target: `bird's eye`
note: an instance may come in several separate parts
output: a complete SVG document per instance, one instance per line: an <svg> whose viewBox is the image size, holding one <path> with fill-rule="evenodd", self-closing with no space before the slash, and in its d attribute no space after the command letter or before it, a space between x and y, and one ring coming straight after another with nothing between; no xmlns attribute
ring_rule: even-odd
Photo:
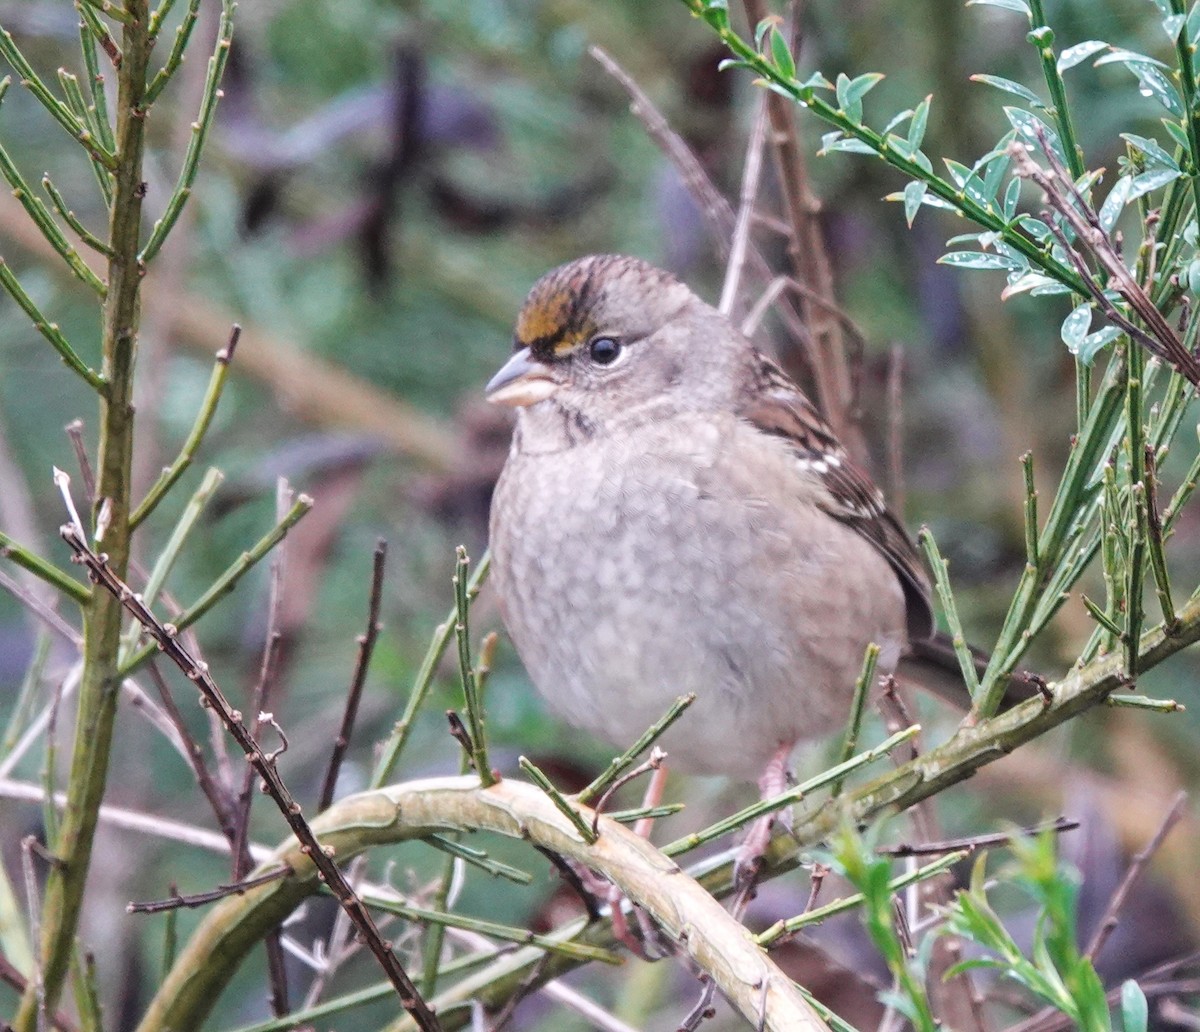
<svg viewBox="0 0 1200 1032"><path fill-rule="evenodd" d="M589 345L589 354L592 361L600 365L610 365L618 358L622 349L620 342L611 337L601 336L593 339Z"/></svg>

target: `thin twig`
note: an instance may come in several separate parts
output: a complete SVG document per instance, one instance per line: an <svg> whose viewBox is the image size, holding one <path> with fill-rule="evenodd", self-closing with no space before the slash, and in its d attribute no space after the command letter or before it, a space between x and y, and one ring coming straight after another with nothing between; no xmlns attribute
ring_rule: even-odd
<svg viewBox="0 0 1200 1032"><path fill-rule="evenodd" d="M961 850L974 851L983 848L1006 846L1018 837L1032 837L1048 832L1058 833L1078 829L1080 822L1064 817L1059 817L1053 821L1011 833L995 833L949 839L933 842L879 847L874 851L879 854L896 857L910 857L939 854Z"/></svg>
<svg viewBox="0 0 1200 1032"><path fill-rule="evenodd" d="M381 748L378 760L370 782L370 788L379 788L391 777L410 734L417 715L426 698L437 667L453 635L456 622L457 602L444 620L436 629L419 668L404 711ZM476 566L474 573L466 588L468 602L473 602L486 579L490 568L490 553L485 552Z"/></svg>
<svg viewBox="0 0 1200 1032"><path fill-rule="evenodd" d="M1049 173L1030 159L1028 147L1018 141L1011 142L1008 151L1014 160L1014 174L1035 182L1044 193L1048 202L1074 231L1079 242L1085 246L1109 276L1108 287L1116 290L1143 322L1148 332L1141 330L1116 311L1085 267L1081 268L1068 242L1064 248L1090 293L1112 321L1195 384L1200 384L1200 364L1183 343L1149 296L1133 276L1101 225L1095 212L1075 187L1051 146L1041 136L1038 140L1051 167ZM1047 225L1055 231L1053 220L1047 220Z"/></svg>
<svg viewBox="0 0 1200 1032"><path fill-rule="evenodd" d="M791 229L787 251L795 278L822 299L833 303L835 296L832 268L819 217L820 207L811 190L795 117L795 105L790 99L773 91L765 93L784 212ZM799 313L808 330L809 363L813 371L819 408L851 455L861 463L868 459L865 440L855 416L856 401L849 353L839 320L831 317L826 309L803 300ZM770 14L765 0L742 0L749 23L755 27Z"/></svg>
<svg viewBox="0 0 1200 1032"><path fill-rule="evenodd" d="M348 748L373 651L382 627L380 620L384 574L387 554L387 541L378 539L373 558L373 570L369 598L367 626L366 631L358 637L358 654L348 693L338 734L334 742L317 806L318 812L327 808L332 801L341 764Z"/></svg>
<svg viewBox="0 0 1200 1032"><path fill-rule="evenodd" d="M64 428L75 453L83 485L85 501L90 509L95 499L95 478L94 473L83 437L84 422L77 418L68 423Z"/></svg>
<svg viewBox="0 0 1200 1032"><path fill-rule="evenodd" d="M587 802L599 795L603 795L611 784L627 770L641 753L652 746L695 700L695 693L690 693L676 698L662 717L648 728L646 732L626 751L612 760L607 768L595 779L575 796L581 802Z"/></svg>
<svg viewBox="0 0 1200 1032"><path fill-rule="evenodd" d="M470 605L468 572L470 560L464 547L460 545L456 550L456 568L453 580L456 604L455 634L458 647L459 670L470 736L470 761L485 788L495 782L498 776L492 771L488 757L485 727L486 718L479 690L479 683L471 660L469 615Z"/></svg>
<svg viewBox="0 0 1200 1032"><path fill-rule="evenodd" d="M289 866L285 865L269 871L234 883L218 885L215 889L202 893L183 895L173 891L171 896L162 900L139 902L131 902L126 905L126 913L137 913L154 914L184 908L199 908L221 900L232 895L241 895L251 889L290 876L293 872Z"/></svg>
<svg viewBox="0 0 1200 1032"><path fill-rule="evenodd" d="M762 168L762 155L767 123L764 91L758 96L744 162L738 209L718 310L731 319L735 318L735 312L743 270L746 260Z"/></svg>
<svg viewBox="0 0 1200 1032"><path fill-rule="evenodd" d="M641 122L648 136L659 147L680 177L682 183L699 209L709 229L710 237L721 259L727 261L730 251L730 240L736 224L736 215L732 207L711 181L699 160L679 135L673 131L665 118L638 84L608 53L598 46L592 46L588 52L629 95L631 113ZM803 320L789 303L783 303L778 310L791 335L804 346L806 353L811 347L810 336ZM747 246L748 263L765 284L774 278L770 265L756 247Z"/></svg>
<svg viewBox="0 0 1200 1032"><path fill-rule="evenodd" d="M176 636L145 607L138 596L112 572L104 557L95 553L68 524L61 529L62 537L98 585L108 591L141 623L155 643L200 691L206 700L219 714L224 724L245 754L304 850L351 919L392 983L403 1006L424 1032L440 1032L441 1026L422 998L388 943L383 940L374 921L333 860L326 853L303 816L301 809L280 777L273 760L266 755L250 733L240 714L232 708L206 668L200 665L181 644Z"/></svg>
<svg viewBox="0 0 1200 1032"><path fill-rule="evenodd" d="M1108 939L1119 923L1120 913L1131 891L1148 863L1172 829L1184 815L1188 794L1182 791L1177 794L1155 833L1140 852L1135 855L1111 899L1103 917L1085 951L1084 956L1093 960L1097 958Z"/></svg>
<svg viewBox="0 0 1200 1032"><path fill-rule="evenodd" d="M241 335L241 326L235 323L232 327L226 346L217 352L213 371L194 423L179 453L170 466L164 469L130 517L131 527L137 527L152 512L190 465L212 422L228 376L228 371Z"/></svg>
<svg viewBox="0 0 1200 1032"><path fill-rule="evenodd" d="M149 676L158 689L163 708L184 743L197 784L212 808L222 832L230 843L231 851L245 848L245 842L239 840L236 812L236 801L227 787L218 783L209 770L201 747L187 726L165 679L155 662L151 661L147 666Z"/></svg>

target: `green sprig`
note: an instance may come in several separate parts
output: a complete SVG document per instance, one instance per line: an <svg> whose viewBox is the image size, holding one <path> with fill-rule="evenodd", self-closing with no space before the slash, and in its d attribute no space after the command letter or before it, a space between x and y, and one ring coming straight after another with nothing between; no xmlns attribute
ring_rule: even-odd
<svg viewBox="0 0 1200 1032"><path fill-rule="evenodd" d="M64 336L56 323L51 322L43 315L34 302L23 289L4 258L0 256L0 283L31 320L34 326L58 353L63 362L95 391L103 394L107 389L107 381L81 359Z"/></svg>
<svg viewBox="0 0 1200 1032"><path fill-rule="evenodd" d="M235 324L228 345L217 353L210 380L193 425L180 451L169 467L164 469L141 502L133 511L129 518L131 529L140 525L153 511L191 464L211 424L228 378L229 367L240 335L241 327Z"/></svg>
<svg viewBox="0 0 1200 1032"><path fill-rule="evenodd" d="M222 0L222 11L215 50L208 63L206 79L199 113L192 125L192 132L177 184L166 204L163 214L155 223L148 239L139 255L139 260L147 265L159 251L179 217L190 196L206 140L212 125L218 100L222 94L220 87L227 61L233 34L233 0ZM147 89L147 106L153 102L170 77L165 67Z"/></svg>
<svg viewBox="0 0 1200 1032"><path fill-rule="evenodd" d="M571 824L584 841L590 845L596 842L598 835L588 820L584 818L575 805L554 786L545 773L527 758L521 755L518 762L520 767L547 796L556 808Z"/></svg>
<svg viewBox="0 0 1200 1032"><path fill-rule="evenodd" d="M314 502L309 496L301 494L288 512L271 530L233 562L196 601L171 622L176 631L181 631L192 625L204 615L222 598L235 588L243 576L262 560L312 508ZM148 659L157 652L157 646L151 642L131 654L118 665L118 673L122 678L135 671Z"/></svg>

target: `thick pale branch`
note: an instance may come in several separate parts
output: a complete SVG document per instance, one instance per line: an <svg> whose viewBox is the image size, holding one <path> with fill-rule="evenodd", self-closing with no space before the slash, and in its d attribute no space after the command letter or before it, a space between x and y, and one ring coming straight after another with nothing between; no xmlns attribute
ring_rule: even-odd
<svg viewBox="0 0 1200 1032"><path fill-rule="evenodd" d="M753 1023L769 1030L826 1028L793 985L718 902L649 843L622 826L601 817L599 840L590 847L537 788L507 779L483 790L475 777L453 777L408 783L348 797L313 821L313 830L342 863L373 845L423 837L444 830L484 830L522 839L582 862L616 882L632 901L645 908L700 968L708 972L731 1001ZM267 864L292 864L297 875L222 901L211 913L181 953L139 1027L139 1032L198 1027L248 950L303 899L320 889L310 860L291 842L281 846ZM444 1025L453 1015L442 1014Z"/></svg>

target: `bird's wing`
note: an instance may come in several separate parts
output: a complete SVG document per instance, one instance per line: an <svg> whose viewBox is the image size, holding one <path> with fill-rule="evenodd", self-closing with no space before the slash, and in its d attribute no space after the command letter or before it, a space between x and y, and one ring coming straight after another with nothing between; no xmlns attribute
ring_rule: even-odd
<svg viewBox="0 0 1200 1032"><path fill-rule="evenodd" d="M806 396L774 362L758 354L758 375L755 387L737 413L761 432L785 439L803 468L815 475L824 489L817 503L833 517L855 529L885 557L899 576L906 596L908 632L911 640L927 639L933 632L933 619L927 579L913 541L886 506L883 496L866 473L851 461L840 442Z"/></svg>

